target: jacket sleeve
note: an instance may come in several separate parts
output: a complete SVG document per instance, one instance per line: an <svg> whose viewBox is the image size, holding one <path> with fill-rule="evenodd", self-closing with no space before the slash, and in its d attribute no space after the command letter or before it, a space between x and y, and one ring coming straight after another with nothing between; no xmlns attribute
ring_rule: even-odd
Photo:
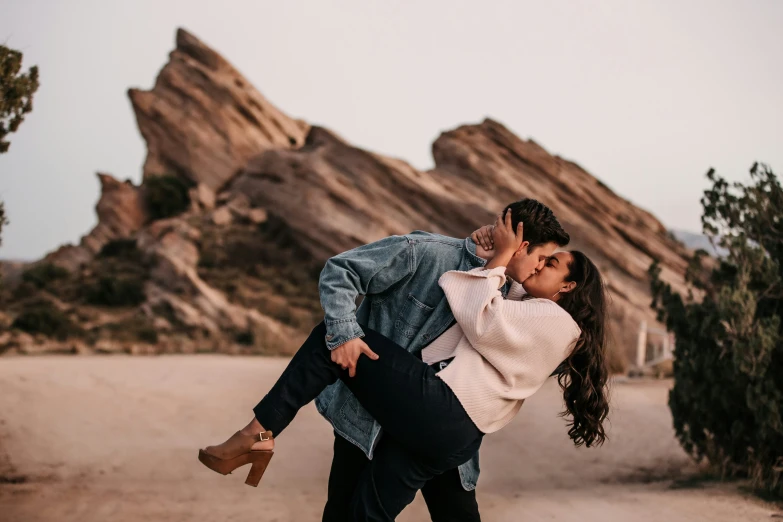
<svg viewBox="0 0 783 522"><path fill-rule="evenodd" d="M375 242L361 246L337 255L327 260L319 279L319 290L321 305L325 312L326 340L327 347L331 350L355 338L362 337L364 333L356 319L356 299L358 295L379 294L405 278L413 272L415 262L413 248L407 236L388 236Z"/></svg>

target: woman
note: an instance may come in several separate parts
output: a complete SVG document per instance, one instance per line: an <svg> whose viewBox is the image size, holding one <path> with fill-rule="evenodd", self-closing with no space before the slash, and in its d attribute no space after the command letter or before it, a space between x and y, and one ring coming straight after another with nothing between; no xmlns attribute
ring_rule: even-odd
<svg viewBox="0 0 783 522"><path fill-rule="evenodd" d="M268 394L254 407L254 419L222 444L201 449L198 459L212 470L225 474L242 465L252 463L246 482L256 487L272 455L274 439L293 419L298 411L326 387L340 378L384 429L385 437L391 437L423 463L422 481L466 462L477 450L484 435L501 429L515 416L525 398L536 392L556 369L571 421L569 435L577 445L601 444L605 438L603 424L608 408L604 390L607 378L604 354L605 293L599 272L590 260L579 252L561 252L549 258L545 267L525 281L526 299L517 284L505 300L499 290L509 277L522 279L514 270L522 266L526 254L521 225L514 232L510 212L498 217L492 234L494 255L485 267L465 272L448 271L439 280L457 323L423 350L421 360L366 326L364 340L377 355L373 359L360 357L355 378L332 361L324 340L325 328L323 322L315 328ZM398 505L386 508L392 518L415 497L416 488L412 486L412 493Z"/></svg>

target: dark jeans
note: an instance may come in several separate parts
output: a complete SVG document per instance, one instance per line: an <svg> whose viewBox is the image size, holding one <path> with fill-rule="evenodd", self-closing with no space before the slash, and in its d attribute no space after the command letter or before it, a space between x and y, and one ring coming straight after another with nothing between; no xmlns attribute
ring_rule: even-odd
<svg viewBox="0 0 783 522"><path fill-rule="evenodd" d="M355 491L365 470L371 463L359 448L339 435L335 433L334 454L328 484L328 499L324 510L322 522L343 522L351 520L351 508ZM467 491L462 487L458 469L453 468L429 480L420 490L428 508L432 522L480 522L480 517L475 490ZM389 453L385 448L387 443L396 444L394 440L387 437L382 437L376 449L376 454L385 455ZM406 461L394 461L393 463L398 473L407 474ZM393 475L392 468L378 471L382 475Z"/></svg>
<svg viewBox="0 0 783 522"><path fill-rule="evenodd" d="M483 435L471 420L450 388L436 375L436 371L386 337L363 325L364 340L379 357L376 362L362 355L357 364L356 377L350 378L347 371L332 362L325 342L326 328L322 321L313 330L271 390L253 409L255 416L262 425L277 437L294 418L299 409L311 401L327 386L341 379L365 408L383 427L386 442L364 471L355 492L352 504L354 520L392 520L414 499L416 492L430 479L456 467L470 459L479 448ZM399 473L401 464L406 473Z"/></svg>

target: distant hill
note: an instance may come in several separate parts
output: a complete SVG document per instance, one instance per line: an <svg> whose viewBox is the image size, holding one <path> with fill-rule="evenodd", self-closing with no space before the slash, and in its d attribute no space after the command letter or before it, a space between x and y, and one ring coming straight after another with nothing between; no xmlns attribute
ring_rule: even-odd
<svg viewBox="0 0 783 522"><path fill-rule="evenodd" d="M702 234L679 230L671 230L672 234L687 247L692 250L703 249L715 257L723 257L729 253L726 249L719 247L714 247L710 242L709 238L703 234Z"/></svg>

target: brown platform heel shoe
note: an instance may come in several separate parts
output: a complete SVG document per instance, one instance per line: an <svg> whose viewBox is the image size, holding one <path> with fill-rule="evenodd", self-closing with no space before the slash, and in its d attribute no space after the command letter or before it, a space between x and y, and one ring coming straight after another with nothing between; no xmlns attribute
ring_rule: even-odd
<svg viewBox="0 0 783 522"><path fill-rule="evenodd" d="M254 443L260 441L273 440L273 435L271 431L265 431L253 436L247 436L238 431L224 443L199 450L199 461L212 470L225 475L230 474L235 469L248 463L252 464L245 483L256 488L261 479L273 455L273 450L250 450Z"/></svg>

